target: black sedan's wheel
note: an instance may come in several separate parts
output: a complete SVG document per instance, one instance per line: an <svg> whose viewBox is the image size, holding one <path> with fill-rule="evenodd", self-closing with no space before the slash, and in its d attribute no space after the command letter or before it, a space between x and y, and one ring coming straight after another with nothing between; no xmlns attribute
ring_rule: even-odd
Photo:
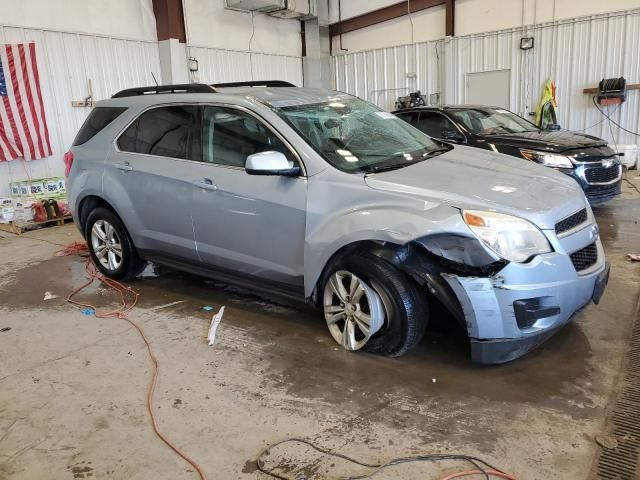
<svg viewBox="0 0 640 480"><path fill-rule="evenodd" d="M325 319L332 337L347 350L357 350L362 349L388 356L400 356L416 345L422 338L426 329L428 317L428 309L424 294L413 280L393 266L373 255L366 253L356 253L342 258L330 265L323 280L323 306Z"/></svg>
<svg viewBox="0 0 640 480"><path fill-rule="evenodd" d="M100 271L107 277L120 280L134 278L139 272L143 264L138 255L123 224L113 212L105 208L99 207L92 211L87 218L85 234L92 260Z"/></svg>

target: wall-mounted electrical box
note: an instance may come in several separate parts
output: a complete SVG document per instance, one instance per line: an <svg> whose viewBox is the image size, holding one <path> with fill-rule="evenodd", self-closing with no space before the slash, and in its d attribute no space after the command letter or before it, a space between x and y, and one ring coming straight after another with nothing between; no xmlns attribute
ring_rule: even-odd
<svg viewBox="0 0 640 480"><path fill-rule="evenodd" d="M225 8L230 9L248 12L252 11L264 13L271 16L282 18L304 20L316 16L316 2L307 0L224 0Z"/></svg>

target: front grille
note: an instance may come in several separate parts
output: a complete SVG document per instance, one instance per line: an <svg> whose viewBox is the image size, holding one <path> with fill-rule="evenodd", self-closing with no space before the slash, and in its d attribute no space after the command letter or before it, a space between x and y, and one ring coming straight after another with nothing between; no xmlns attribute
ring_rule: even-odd
<svg viewBox="0 0 640 480"><path fill-rule="evenodd" d="M597 246L595 242L586 247L571 254L570 257L576 271L579 272L587 269L595 264L597 260Z"/></svg>
<svg viewBox="0 0 640 480"><path fill-rule="evenodd" d="M587 220L587 212L586 208L585 208L566 218L556 223L555 227L555 231L557 235L570 230L586 222Z"/></svg>
<svg viewBox="0 0 640 480"><path fill-rule="evenodd" d="M602 166L590 168L585 168L585 178L588 183L606 183L611 182L615 180L619 177L620 173L620 165L615 164L609 167L604 167Z"/></svg>

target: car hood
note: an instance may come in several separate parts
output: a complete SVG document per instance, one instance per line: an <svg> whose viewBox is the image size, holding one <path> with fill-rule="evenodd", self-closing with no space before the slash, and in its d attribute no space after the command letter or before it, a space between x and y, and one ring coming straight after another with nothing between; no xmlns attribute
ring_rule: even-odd
<svg viewBox="0 0 640 480"><path fill-rule="evenodd" d="M506 145L518 148L527 148L534 149L556 153L561 153L568 150L589 148L605 146L607 145L606 141L593 136L564 130L558 131L549 131L529 132L514 134L507 134L485 135L481 136L482 139L495 145Z"/></svg>
<svg viewBox="0 0 640 480"><path fill-rule="evenodd" d="M585 207L586 201L582 190L573 179L550 168L504 155L463 146L456 146L451 151L424 161L396 170L367 175L364 180L370 188L406 195L463 209L493 210L528 219L542 229L553 229L557 221Z"/></svg>

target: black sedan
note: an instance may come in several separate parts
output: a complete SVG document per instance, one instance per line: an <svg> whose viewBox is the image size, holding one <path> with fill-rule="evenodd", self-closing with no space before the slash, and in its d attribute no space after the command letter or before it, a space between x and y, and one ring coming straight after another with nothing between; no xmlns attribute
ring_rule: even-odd
<svg viewBox="0 0 640 480"><path fill-rule="evenodd" d="M485 106L466 106L420 107L396 111L395 114L435 139L450 143L456 143L489 150L537 162L561 171L573 177L581 186L592 205L604 203L619 194L621 190L622 167L616 153L602 139L589 135L563 130L542 130L532 123L508 110Z"/></svg>

